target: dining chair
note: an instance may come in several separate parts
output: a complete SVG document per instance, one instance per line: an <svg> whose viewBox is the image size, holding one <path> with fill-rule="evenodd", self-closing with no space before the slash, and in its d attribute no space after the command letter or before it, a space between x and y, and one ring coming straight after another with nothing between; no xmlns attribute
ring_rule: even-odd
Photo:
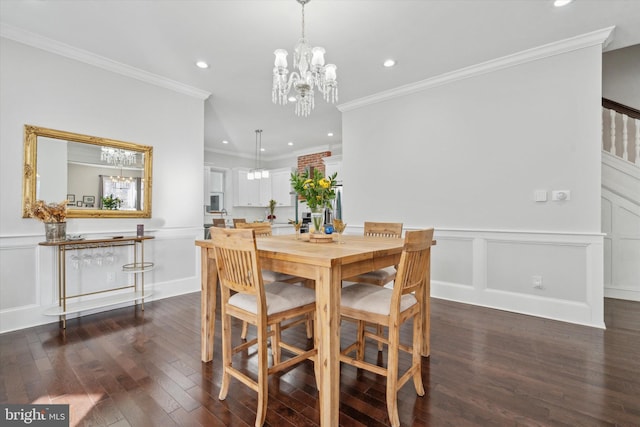
<svg viewBox="0 0 640 427"><path fill-rule="evenodd" d="M242 223L246 223L246 219L244 218L233 218L233 223L234 227L237 227L237 224Z"/></svg>
<svg viewBox="0 0 640 427"><path fill-rule="evenodd" d="M276 282L291 283L301 283L306 287L312 289L314 288L314 282L315 281L296 276L263 269L262 272L263 281L266 283ZM268 237L272 236L272 227L271 223L259 222L257 223L240 223L236 224L236 228L241 229L254 229L256 237ZM307 323L307 338L313 338L313 320L311 316ZM241 338L246 339L248 329L248 325L245 321L242 327Z"/></svg>
<svg viewBox="0 0 640 427"><path fill-rule="evenodd" d="M346 281L353 282L375 284L373 285L383 286L393 281L396 276L396 267L385 267L387 268L380 269L365 273L345 279ZM403 223L379 222L364 222L364 235L372 237L390 237L401 238L402 234Z"/></svg>
<svg viewBox="0 0 640 427"><path fill-rule="evenodd" d="M216 227L226 228L226 223L224 218L214 218L213 221L213 226Z"/></svg>
<svg viewBox="0 0 640 427"><path fill-rule="evenodd" d="M214 246L218 276L220 281L223 373L219 396L219 400L224 400L227 396L231 379L235 378L258 393L258 404L256 414L255 426L262 426L265 420L268 397L268 375L288 369L305 360L312 360L317 371L316 361L317 349L315 342L312 349L304 349L282 342L281 332L304 321L307 315L315 315L315 292L307 288L278 282L264 284L260 270L260 260L257 255L255 231L250 229L229 229L215 228L210 232ZM233 355L257 344L257 381L241 370L233 365ZM232 346L231 325L231 316L257 326L257 338L236 346ZM268 365L267 348L267 337L271 337L272 366ZM282 348L295 355L284 360L282 358Z"/></svg>
<svg viewBox="0 0 640 427"><path fill-rule="evenodd" d="M422 332L421 311L424 306L425 285L429 264L430 249L434 232L433 227L425 230L406 231L404 245L399 263L394 288L388 288L370 284L358 283L341 289L341 317L357 321L356 341L341 350L341 362L381 375L386 377L386 399L388 414L392 426L396 427L400 425L398 413L397 398L398 391L408 380L412 379L417 394L422 397L425 393L421 373L421 354ZM365 338L370 338L387 346L388 355L387 368L365 361ZM400 343L400 325L413 319L413 330L412 343L408 345ZM399 362L400 350L411 354L412 365L399 377ZM367 331L364 326L369 323L388 327L388 338L375 333ZM355 358L348 355L355 351Z"/></svg>
<svg viewBox="0 0 640 427"><path fill-rule="evenodd" d="M348 282L366 283L380 286L384 286L396 279L397 267L391 266L375 270L345 279ZM388 237L401 238L402 234L403 223L385 222L377 222L365 221L364 226L364 235L371 237ZM377 329L377 335L382 335L382 326L378 324ZM378 347L379 352L383 350L383 345L379 342Z"/></svg>

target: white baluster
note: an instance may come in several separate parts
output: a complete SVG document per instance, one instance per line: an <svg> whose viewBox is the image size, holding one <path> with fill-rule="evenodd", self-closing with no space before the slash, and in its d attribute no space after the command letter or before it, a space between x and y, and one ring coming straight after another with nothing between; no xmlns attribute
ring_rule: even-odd
<svg viewBox="0 0 640 427"><path fill-rule="evenodd" d="M636 129L635 138L635 164L639 166L640 166L640 119L635 119L635 125Z"/></svg>
<svg viewBox="0 0 640 427"><path fill-rule="evenodd" d="M602 150L606 149L605 148L605 137L604 128L605 120L606 108L602 107L601 124L601 134Z"/></svg>
<svg viewBox="0 0 640 427"><path fill-rule="evenodd" d="M624 160L628 160L628 155L627 151L628 143L628 132L627 127L628 117L626 114L622 114L623 130L623 141L622 139L623 149L622 157Z"/></svg>
<svg viewBox="0 0 640 427"><path fill-rule="evenodd" d="M610 120L611 118L610 129L611 141L610 152L611 154L616 155L615 139L615 117L616 111L612 109L610 109Z"/></svg>

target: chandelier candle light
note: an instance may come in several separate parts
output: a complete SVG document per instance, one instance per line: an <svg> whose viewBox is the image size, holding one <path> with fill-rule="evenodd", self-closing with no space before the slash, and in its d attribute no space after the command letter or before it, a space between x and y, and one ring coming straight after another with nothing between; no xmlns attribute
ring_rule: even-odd
<svg viewBox="0 0 640 427"><path fill-rule="evenodd" d="M110 147L101 147L101 161L118 166L128 166L136 164L137 160L136 153L132 151Z"/></svg>
<svg viewBox="0 0 640 427"><path fill-rule="evenodd" d="M283 105L287 104L290 90L294 88L296 95L296 115L307 117L314 107L314 88L317 88L327 102L335 103L338 99L338 93L336 69L336 65L332 64L325 65L325 49L321 47L311 47L306 39L305 34L304 7L311 0L296 0L302 7L302 35L294 49L294 71L289 75L287 59L288 52L284 49L275 49L275 59L273 73L272 102Z"/></svg>

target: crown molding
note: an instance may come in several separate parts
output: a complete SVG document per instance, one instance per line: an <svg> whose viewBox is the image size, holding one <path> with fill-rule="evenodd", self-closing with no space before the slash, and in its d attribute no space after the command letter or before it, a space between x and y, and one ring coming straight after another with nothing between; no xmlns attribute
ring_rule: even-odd
<svg viewBox="0 0 640 427"><path fill-rule="evenodd" d="M64 43L59 42L25 30L3 23L0 29L0 37L5 38L72 59L110 71L183 94L203 100L207 99L212 93L142 70L72 46Z"/></svg>
<svg viewBox="0 0 640 427"><path fill-rule="evenodd" d="M332 144L330 145L323 145L312 147L302 149L279 155L267 156L261 155L261 160L267 162L271 162L279 160L292 159L296 159L300 156L313 154L328 151L342 154L342 144ZM238 158L249 159L255 159L255 154L251 154L242 152L232 152L227 150L216 148L210 148L205 146L204 151L206 152L224 155Z"/></svg>
<svg viewBox="0 0 640 427"><path fill-rule="evenodd" d="M615 25L607 28L551 43L474 65L437 76L361 98L338 106L339 111L346 112L372 104L407 95L468 78L533 61L601 44L603 49L612 41Z"/></svg>

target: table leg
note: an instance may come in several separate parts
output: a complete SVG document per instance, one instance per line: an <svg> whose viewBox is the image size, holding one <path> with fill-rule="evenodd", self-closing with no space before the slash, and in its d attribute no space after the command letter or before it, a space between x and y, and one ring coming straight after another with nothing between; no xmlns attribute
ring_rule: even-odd
<svg viewBox="0 0 640 427"><path fill-rule="evenodd" d="M201 359L204 363L213 360L213 349L215 329L217 281L217 271L215 259L212 255L213 248L201 247Z"/></svg>
<svg viewBox="0 0 640 427"><path fill-rule="evenodd" d="M425 280L424 292L423 297L423 302L424 306L422 312L421 318L423 333L423 337L421 353L423 357L430 357L430 258L430 250L429 248L428 257L428 265Z"/></svg>
<svg viewBox="0 0 640 427"><path fill-rule="evenodd" d="M319 268L316 282L317 328L318 332L316 340L318 348L317 362L319 375L318 383L319 387L320 415L320 426L339 426L339 400L340 378L340 308L341 266L332 268Z"/></svg>

